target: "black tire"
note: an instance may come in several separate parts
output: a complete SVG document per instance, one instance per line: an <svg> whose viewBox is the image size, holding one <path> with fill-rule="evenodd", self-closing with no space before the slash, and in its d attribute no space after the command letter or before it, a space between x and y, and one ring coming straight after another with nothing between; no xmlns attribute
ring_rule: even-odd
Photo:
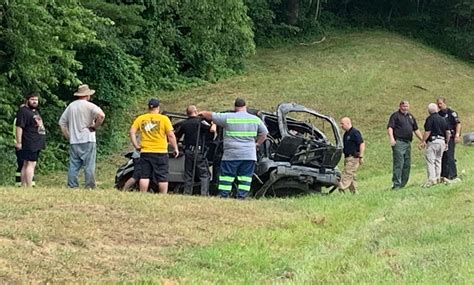
<svg viewBox="0 0 474 285"><path fill-rule="evenodd" d="M255 198L270 197L288 197L304 195L314 192L314 190L310 188L308 184L298 181L294 179L283 179L278 180L270 186L266 192L264 193L257 191L254 196Z"/></svg>
<svg viewBox="0 0 474 285"><path fill-rule="evenodd" d="M132 172L119 177L116 182L115 187L117 190L121 191L125 190L123 189L126 182L127 181L132 177L133 173L134 172Z"/></svg>

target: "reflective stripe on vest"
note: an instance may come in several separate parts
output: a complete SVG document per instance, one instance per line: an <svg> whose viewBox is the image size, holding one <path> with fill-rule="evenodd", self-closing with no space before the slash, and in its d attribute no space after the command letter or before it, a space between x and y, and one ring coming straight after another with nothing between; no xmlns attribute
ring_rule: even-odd
<svg viewBox="0 0 474 285"><path fill-rule="evenodd" d="M225 134L226 136L243 137L253 137L257 136L257 131L226 131Z"/></svg>
<svg viewBox="0 0 474 285"><path fill-rule="evenodd" d="M255 118L227 118L226 120L227 124L259 124L260 122L260 120Z"/></svg>

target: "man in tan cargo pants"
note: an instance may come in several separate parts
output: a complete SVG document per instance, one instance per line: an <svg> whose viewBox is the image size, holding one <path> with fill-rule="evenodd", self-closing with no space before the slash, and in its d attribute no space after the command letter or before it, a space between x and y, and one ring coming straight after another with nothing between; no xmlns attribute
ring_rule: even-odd
<svg viewBox="0 0 474 285"><path fill-rule="evenodd" d="M357 194L357 184L355 180L355 175L357 170L362 163L363 165L363 157L365 150L365 143L359 130L358 130L352 126L351 118L345 117L340 120L340 124L341 128L345 131L343 138L344 147L343 152L345 157L344 162L344 169L342 173L341 179L338 187L340 192L344 192L348 187L352 194Z"/></svg>

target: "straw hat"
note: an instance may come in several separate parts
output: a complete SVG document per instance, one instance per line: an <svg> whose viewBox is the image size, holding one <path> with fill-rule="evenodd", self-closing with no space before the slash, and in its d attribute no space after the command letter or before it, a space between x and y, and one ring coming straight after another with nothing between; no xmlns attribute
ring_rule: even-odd
<svg viewBox="0 0 474 285"><path fill-rule="evenodd" d="M82 97L85 96L93 95L95 92L95 90L88 88L90 87L86 84L82 84L84 85L80 85L77 90L74 94L74 96Z"/></svg>

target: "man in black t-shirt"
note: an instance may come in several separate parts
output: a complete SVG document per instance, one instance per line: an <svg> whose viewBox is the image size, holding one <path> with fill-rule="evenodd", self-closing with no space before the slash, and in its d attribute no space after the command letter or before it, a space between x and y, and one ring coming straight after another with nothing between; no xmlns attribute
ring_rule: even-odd
<svg viewBox="0 0 474 285"><path fill-rule="evenodd" d="M393 113L390 117L387 127L387 131L392 149L393 161L392 190L397 190L405 186L409 179L411 164L411 142L413 138L413 132L422 142L422 135L418 127L416 120L412 114L408 112L409 108L409 101L401 101L399 105L399 110Z"/></svg>
<svg viewBox="0 0 474 285"><path fill-rule="evenodd" d="M359 130L353 127L350 118L345 117L341 119L340 124L341 127L345 132L343 136L343 140L344 144L343 151L345 159L344 160L344 169L342 173L340 182L338 187L340 192L344 192L345 189L349 188L352 194L357 194L357 184L355 178L356 172L359 166L363 164L363 158L365 150L365 143Z"/></svg>
<svg viewBox="0 0 474 285"><path fill-rule="evenodd" d="M428 111L430 115L427 118L424 125L425 132L423 136L423 140L420 145L421 147L425 147L425 157L427 165L427 172L428 178L423 187L429 187L441 182L441 165L443 154L448 146L447 144L451 135L446 120L438 114L438 108L436 104L432 103L428 105Z"/></svg>
<svg viewBox="0 0 474 285"><path fill-rule="evenodd" d="M46 132L43 123L42 119L37 109L39 102L39 95L34 92L26 94L26 104L18 109L16 120L16 139L15 146L19 153L19 159L23 161L23 166L21 172L21 185L24 187L31 187L37 161L41 150L45 148L45 136Z"/></svg>
<svg viewBox="0 0 474 285"><path fill-rule="evenodd" d="M210 124L198 116L197 106L189 105L186 111L188 117L176 131L176 137L178 141L184 135L183 147L185 154L185 166L184 189L184 193L191 195L193 191L194 177L196 174L199 178L201 183L201 195L205 196L209 195L209 187L210 175L208 166L208 162L205 156L205 142L210 133L215 133L217 127L213 124Z"/></svg>

